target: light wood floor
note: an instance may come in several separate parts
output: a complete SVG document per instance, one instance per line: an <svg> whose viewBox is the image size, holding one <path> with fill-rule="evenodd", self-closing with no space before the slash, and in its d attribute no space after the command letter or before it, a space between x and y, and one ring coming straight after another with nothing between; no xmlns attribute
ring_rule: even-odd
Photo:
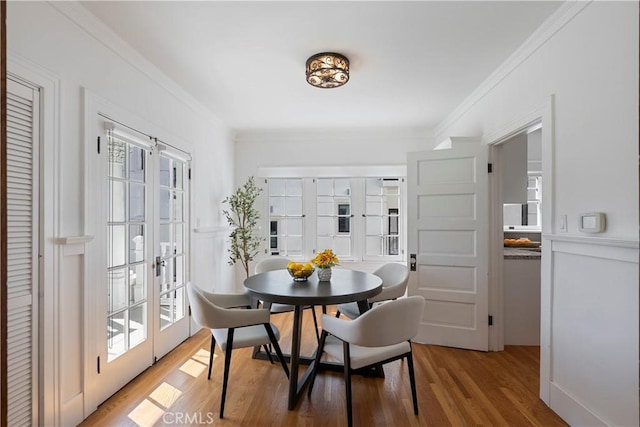
<svg viewBox="0 0 640 427"><path fill-rule="evenodd" d="M222 426L346 426L344 385L341 373L324 371L319 374L311 398L303 397L294 411L287 410L288 383L281 366L264 361L251 359L251 349L234 349L224 419L220 420L218 416L224 359L216 347L212 379L207 381L207 369L210 341L209 331L202 330L175 349L101 405L81 426L217 425ZM413 414L406 363L398 361L385 365L385 379L353 376L354 426L566 426L564 422L538 398L539 380L539 347L509 346L502 352L487 353L427 345L413 344L420 415ZM292 319L290 313L271 316L283 335L280 340L284 353L289 351ZM316 345L311 316L305 313L302 353L311 355Z"/></svg>

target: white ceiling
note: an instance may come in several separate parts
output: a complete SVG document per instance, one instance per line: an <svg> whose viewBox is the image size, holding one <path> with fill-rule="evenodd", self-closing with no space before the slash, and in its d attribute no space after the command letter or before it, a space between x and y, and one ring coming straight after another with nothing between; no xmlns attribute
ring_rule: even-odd
<svg viewBox="0 0 640 427"><path fill-rule="evenodd" d="M250 2L246 1L129 1L81 3L152 63L235 130L376 127L430 129L437 125L502 63L560 6L561 2L539 1L357 1L353 2L319 1ZM351 63L350 80L344 87L319 90L305 81L305 61L311 55L323 51L336 51L347 56Z"/></svg>

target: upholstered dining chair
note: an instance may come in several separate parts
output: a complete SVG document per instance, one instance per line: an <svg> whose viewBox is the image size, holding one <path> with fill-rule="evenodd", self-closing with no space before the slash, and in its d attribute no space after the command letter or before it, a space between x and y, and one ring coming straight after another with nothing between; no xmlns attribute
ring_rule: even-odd
<svg viewBox="0 0 640 427"><path fill-rule="evenodd" d="M418 415L418 407L411 340L417 334L425 303L424 297L419 296L411 296L375 306L354 320L346 320L326 315L322 316L322 332L319 347L316 355L315 366L319 365L323 351L344 364L344 375L348 426L352 427L352 401L351 376L354 371L406 358L412 394L415 415ZM307 394L311 396L318 369L314 369Z"/></svg>
<svg viewBox="0 0 640 427"><path fill-rule="evenodd" d="M255 273L257 274L269 271L284 269L286 269L290 260L288 258L274 255L263 259L258 262L255 267ZM292 305L276 303L272 303L269 309L272 314L276 314L290 312L294 311L294 306ZM305 306L304 309L311 309L313 319L316 331L316 337L319 341L318 323L314 307L310 306Z"/></svg>
<svg viewBox="0 0 640 427"><path fill-rule="evenodd" d="M406 292L409 276L409 269L405 264L393 263L388 263L383 265L372 273L381 278L383 282L383 288L381 292L368 300L370 307L377 303L390 300L394 300L403 296ZM351 302L338 305L337 309L336 318L342 314L351 319L357 318L360 314L358 306L356 302Z"/></svg>
<svg viewBox="0 0 640 427"><path fill-rule="evenodd" d="M208 376L210 380L213 364L213 359L216 343L225 356L225 362L219 416L222 420L224 413L224 409L232 350L237 348L272 345L288 379L289 371L278 343L280 333L276 326L270 323L270 312L265 309L251 309L252 298L247 294L217 294L206 292L190 282L186 286L193 319L199 326L211 329L211 343ZM271 363L274 363L269 352L267 352ZM243 306L247 309L239 309Z"/></svg>

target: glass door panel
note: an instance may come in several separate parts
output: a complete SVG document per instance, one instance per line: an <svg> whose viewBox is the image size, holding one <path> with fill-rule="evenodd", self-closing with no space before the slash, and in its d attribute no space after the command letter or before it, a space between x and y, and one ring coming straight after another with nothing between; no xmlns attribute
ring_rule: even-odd
<svg viewBox="0 0 640 427"><path fill-rule="evenodd" d="M278 254L291 257L302 256L303 240L303 223L304 215L303 210L302 183L302 179L269 179L269 218L270 238L269 243L270 249L270 253L274 255Z"/></svg>
<svg viewBox="0 0 640 427"><path fill-rule="evenodd" d="M350 179L316 179L316 186L316 231L316 251L321 251L327 249L332 249L340 259L349 259L352 255L352 230L351 183Z"/></svg>
<svg viewBox="0 0 640 427"><path fill-rule="evenodd" d="M161 152L160 159L160 172L159 189L160 197L159 246L161 273L158 285L159 293L159 307L158 318L159 330L162 331L185 318L186 309L185 294L185 288L187 280L186 257L185 249L188 247L185 234L187 213L187 197L185 185L188 168L185 161L166 156Z"/></svg>
<svg viewBox="0 0 640 427"><path fill-rule="evenodd" d="M400 197L400 179L370 178L365 181L365 254L365 259L379 259L399 256L400 242L399 217Z"/></svg>
<svg viewBox="0 0 640 427"><path fill-rule="evenodd" d="M144 232L147 222L147 196L148 190L146 160L149 150L136 146L125 139L111 134L108 140L108 179L107 252L107 339L107 362L111 362L147 339L148 334L147 309L147 282L146 271L149 267L148 261L145 257L146 251Z"/></svg>

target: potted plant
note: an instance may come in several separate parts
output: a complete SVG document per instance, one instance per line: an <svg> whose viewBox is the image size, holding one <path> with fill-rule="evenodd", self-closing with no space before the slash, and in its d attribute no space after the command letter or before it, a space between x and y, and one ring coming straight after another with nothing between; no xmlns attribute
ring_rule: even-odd
<svg viewBox="0 0 640 427"><path fill-rule="evenodd" d="M259 212L254 206L256 200L262 191L255 183L253 176L250 176L246 183L235 190L232 195L224 199L222 203L228 203L230 209L224 209L223 212L228 224L232 229L229 236L230 240L229 255L229 264L233 265L240 262L244 269L247 277L249 277L249 262L253 260L259 251L259 247L264 238L258 234L258 229Z"/></svg>
<svg viewBox="0 0 640 427"><path fill-rule="evenodd" d="M316 255L310 262L318 268L318 277L319 281L330 281L332 273L331 267L338 265L339 261L338 257L334 253L331 249L326 249L321 252L317 253Z"/></svg>

